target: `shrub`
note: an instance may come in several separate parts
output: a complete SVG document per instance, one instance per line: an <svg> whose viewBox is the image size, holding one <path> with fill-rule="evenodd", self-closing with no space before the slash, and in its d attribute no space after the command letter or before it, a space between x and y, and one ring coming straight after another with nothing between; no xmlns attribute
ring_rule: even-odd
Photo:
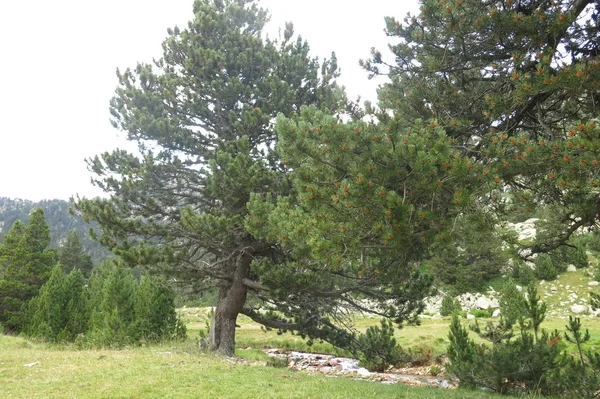
<svg viewBox="0 0 600 399"><path fill-rule="evenodd" d="M578 269L584 268L588 266L588 258L586 253L584 249L578 247L563 245L549 253L556 268L561 271L566 271L569 264L573 264Z"/></svg>
<svg viewBox="0 0 600 399"><path fill-rule="evenodd" d="M175 308L175 293L163 281L143 275L135 293L134 306L134 320L133 331L137 339L141 339L155 341L174 338L180 338L186 335L185 325L178 318Z"/></svg>
<svg viewBox="0 0 600 399"><path fill-rule="evenodd" d="M492 313L493 315L493 310L489 309L485 310L481 309L473 309L470 311L470 315L471 314L477 318L486 318L491 317Z"/></svg>
<svg viewBox="0 0 600 399"><path fill-rule="evenodd" d="M456 312L460 312L462 309L460 302L456 299L455 299L448 295L447 295L443 297L440 310L440 315L443 316L448 316L455 313Z"/></svg>
<svg viewBox="0 0 600 399"><path fill-rule="evenodd" d="M532 268L522 262L517 261L513 267L512 272L512 278L521 284L526 286L536 281L536 277L535 272Z"/></svg>
<svg viewBox="0 0 600 399"><path fill-rule="evenodd" d="M501 313L503 318L508 324L512 325L521 317L525 317L525 299L523 295L516 287L514 280L507 279L500 290L499 300Z"/></svg>
<svg viewBox="0 0 600 399"><path fill-rule="evenodd" d="M80 270L76 269L66 276L60 265L56 265L52 271L50 278L41 288L39 294L28 303L26 331L28 335L41 337L47 340L59 342L61 341L68 342L74 341L76 337L86 331L89 317L85 289L85 280Z"/></svg>
<svg viewBox="0 0 600 399"><path fill-rule="evenodd" d="M449 373L459 378L461 386L485 388L502 394L523 392L528 393L541 391L545 393L550 391L550 374L557 366L560 356L560 347L554 344L560 341L560 337L557 332L550 334L543 330L539 339L529 332L526 325L522 324L520 328L520 333L514 340L512 330L502 319L500 323L489 322L485 329L481 330L478 325L473 328L481 337L490 341L491 345L482 344L477 346L469 337L466 330L461 325L456 317L452 322L450 336L450 345L448 352L450 363L447 367Z"/></svg>
<svg viewBox="0 0 600 399"><path fill-rule="evenodd" d="M144 342L185 337L186 332L185 327L176 315L174 302L175 294L164 282L151 277L143 276L138 284L130 270L115 264L103 267L94 272L86 289L84 276L79 269L74 269L69 275L65 275L61 267L57 265L53 270L50 278L40 291L39 295L31 300L28 310L27 333L32 336L38 336L51 341L77 342L80 346L120 346Z"/></svg>
<svg viewBox="0 0 600 399"><path fill-rule="evenodd" d="M405 359L405 355L403 351L397 344L394 334L394 327L392 322L383 318L381 321L381 327L375 326L369 327L366 332L358 337L358 349L360 353L359 360L360 365L371 371L383 371L392 365L396 365L400 363Z"/></svg>
<svg viewBox="0 0 600 399"><path fill-rule="evenodd" d="M556 279L558 275L558 271L553 261L551 256L547 254L538 254L535 260L535 275L538 280L546 280L550 281Z"/></svg>

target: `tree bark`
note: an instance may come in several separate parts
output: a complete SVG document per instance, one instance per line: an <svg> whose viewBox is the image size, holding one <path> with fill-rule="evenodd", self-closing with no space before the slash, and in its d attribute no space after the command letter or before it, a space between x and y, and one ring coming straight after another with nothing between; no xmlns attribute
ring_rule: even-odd
<svg viewBox="0 0 600 399"><path fill-rule="evenodd" d="M237 317L242 312L247 296L247 288L243 281L249 276L250 270L250 266L253 256L247 251L242 251L232 262L231 266L233 278L231 281L222 281L219 289L219 293L215 313L211 321L210 338L209 349L220 353L226 356L234 356L235 352L235 332Z"/></svg>

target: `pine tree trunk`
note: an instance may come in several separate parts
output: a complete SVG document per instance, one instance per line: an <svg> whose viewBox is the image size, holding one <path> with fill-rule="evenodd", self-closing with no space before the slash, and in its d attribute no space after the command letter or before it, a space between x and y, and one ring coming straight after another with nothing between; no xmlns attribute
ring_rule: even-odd
<svg viewBox="0 0 600 399"><path fill-rule="evenodd" d="M209 349L220 353L227 356L234 356L235 348L235 332L237 317L241 312L246 301L247 291L247 287L243 284L243 280L248 276L250 269L250 265L252 258L248 253L242 253L235 261L234 266L233 281L224 281L219 289L219 294L214 316L211 321L210 340Z"/></svg>

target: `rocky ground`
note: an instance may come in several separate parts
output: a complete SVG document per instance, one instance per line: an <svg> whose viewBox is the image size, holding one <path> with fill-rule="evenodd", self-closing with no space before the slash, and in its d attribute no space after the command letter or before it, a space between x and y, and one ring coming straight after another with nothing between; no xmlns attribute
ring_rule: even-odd
<svg viewBox="0 0 600 399"><path fill-rule="evenodd" d="M288 368L309 373L320 373L334 377L339 376L370 380L388 384L401 383L416 386L429 386L450 389L457 388L454 382L445 378L443 366L437 366L437 370L429 366L421 367L391 368L382 373L372 372L363 367L360 367L358 360L330 355L299 352L294 351L287 353L278 349L267 349L265 351L269 356L283 360ZM434 369L436 375L431 375Z"/></svg>

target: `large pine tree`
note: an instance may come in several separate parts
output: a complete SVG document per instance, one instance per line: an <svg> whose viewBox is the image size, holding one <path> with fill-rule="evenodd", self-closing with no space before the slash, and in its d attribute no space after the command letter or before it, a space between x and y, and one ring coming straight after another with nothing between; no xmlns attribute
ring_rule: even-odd
<svg viewBox="0 0 600 399"><path fill-rule="evenodd" d="M593 0L507 0L491 1L469 0L421 0L420 14L406 17L403 23L393 18L387 18L387 33L393 40L391 48L396 60L390 64L378 50L364 65L372 74L389 74L391 80L379 93L382 120L391 116L404 120L430 119L442 127L455 141L461 154L468 156L476 163L487 167L487 174L495 176L503 182L503 190L489 196L490 207L527 218L539 204L549 208L546 220L538 222L538 241L531 244L528 253L546 252L565 243L578 228L595 224L600 214L600 150L598 144L600 137L599 111L600 91L600 3Z"/></svg>
<svg viewBox="0 0 600 399"><path fill-rule="evenodd" d="M79 199L75 206L87 220L96 220L102 228L101 241L132 265L141 265L170 276L178 282L203 287L218 287L218 300L211 333L211 348L228 355L233 355L236 318L243 312L249 293L259 300L268 301L269 294L260 283L260 277L251 265L261 259L281 256L279 247L249 234L244 225L250 193L277 193L289 189L285 168L273 146L277 139L273 129L274 118L280 113L288 115L307 103L335 111L345 104L343 92L335 83L337 69L335 58L321 63L309 55L309 46L300 38L295 39L291 25L287 25L278 41L265 39L263 30L268 13L249 0L197 0L194 4L194 17L185 29L172 28L163 44L163 57L150 64L142 64L118 73L120 83L110 106L114 125L127 133L129 139L138 143L139 154L118 150L89 160L91 169L97 176L96 184L111 195L110 199Z"/></svg>

